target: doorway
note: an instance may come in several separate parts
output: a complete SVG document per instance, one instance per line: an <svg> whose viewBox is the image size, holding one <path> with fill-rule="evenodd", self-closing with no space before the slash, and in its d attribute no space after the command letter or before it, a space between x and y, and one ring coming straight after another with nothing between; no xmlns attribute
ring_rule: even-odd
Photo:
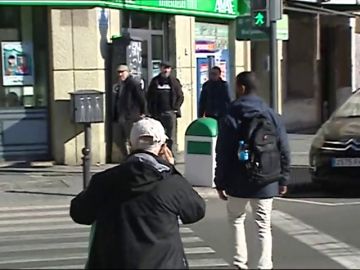
<svg viewBox="0 0 360 270"><path fill-rule="evenodd" d="M163 14L145 13L124 11L122 14L122 31L128 33L132 39L133 38L142 40L142 79L146 90L152 78L160 73L160 63L163 61L168 59L168 45L166 37L167 35L167 24L168 20L167 16Z"/></svg>

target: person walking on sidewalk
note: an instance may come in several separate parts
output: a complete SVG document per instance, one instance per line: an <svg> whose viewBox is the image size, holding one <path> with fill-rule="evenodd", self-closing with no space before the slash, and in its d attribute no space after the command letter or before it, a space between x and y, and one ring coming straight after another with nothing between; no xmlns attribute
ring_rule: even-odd
<svg viewBox="0 0 360 270"><path fill-rule="evenodd" d="M152 79L149 85L147 95L148 109L151 116L160 121L164 127L168 138L168 145L171 150L173 150L173 145L175 134L177 118L182 116L180 110L184 100L184 97L181 84L179 80L171 74L172 68L170 64L163 62L161 65L161 72L156 76Z"/></svg>
<svg viewBox="0 0 360 270"><path fill-rule="evenodd" d="M234 265L240 269L247 269L248 258L244 223L246 216L246 206L250 203L257 228L260 245L260 256L257 269L273 269L272 249L271 217L273 198L286 193L290 169L290 154L286 130L278 115L271 109L256 95L257 81L254 72L244 72L237 75L236 80L236 89L237 99L231 106L228 113L220 122L219 134L216 149L217 166L214 181L220 198L227 201L227 207L229 219L234 230L235 242L235 248Z"/></svg>
<svg viewBox="0 0 360 270"><path fill-rule="evenodd" d="M113 90L113 119L116 124L120 134L120 136L116 136L119 134L115 134L115 139L119 147L124 159L129 153L129 137L132 124L136 121L140 119L140 117L146 113L146 105L145 92L141 88L141 84L130 74L129 69L126 65L120 65L117 70L119 75L119 81L114 85Z"/></svg>
<svg viewBox="0 0 360 270"><path fill-rule="evenodd" d="M211 69L210 74L210 79L203 84L202 89L200 96L199 106L198 117L210 117L218 120L224 116L225 116L230 105L231 100L229 90L228 83L221 78L221 69L216 66Z"/></svg>
<svg viewBox="0 0 360 270"><path fill-rule="evenodd" d="M130 139L133 152L127 158L123 164L94 175L88 187L71 201L70 215L75 222L86 225L93 225L89 255L87 269L188 269L188 265L180 235L178 218L185 224L195 223L205 216L205 202L189 183L174 167L174 159L165 142L167 138L163 127L160 122L146 117L133 124Z"/></svg>

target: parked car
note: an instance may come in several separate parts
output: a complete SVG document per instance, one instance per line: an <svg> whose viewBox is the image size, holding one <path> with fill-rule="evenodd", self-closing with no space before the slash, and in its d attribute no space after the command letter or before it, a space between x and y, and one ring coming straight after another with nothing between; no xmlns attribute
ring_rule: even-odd
<svg viewBox="0 0 360 270"><path fill-rule="evenodd" d="M358 90L330 117L328 121L324 123L315 136L311 146L309 159L310 163L310 169L313 182L322 184L326 186L345 185L360 184L360 91Z"/></svg>

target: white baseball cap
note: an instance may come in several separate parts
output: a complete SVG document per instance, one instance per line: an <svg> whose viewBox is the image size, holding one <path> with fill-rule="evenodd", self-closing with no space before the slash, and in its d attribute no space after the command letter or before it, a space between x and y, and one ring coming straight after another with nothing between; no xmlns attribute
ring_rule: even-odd
<svg viewBox="0 0 360 270"><path fill-rule="evenodd" d="M133 124L130 135L130 140L131 144L135 149L139 149L146 148L152 145L164 144L168 138L165 133L165 129L160 122L154 119L146 117L138 121Z"/></svg>

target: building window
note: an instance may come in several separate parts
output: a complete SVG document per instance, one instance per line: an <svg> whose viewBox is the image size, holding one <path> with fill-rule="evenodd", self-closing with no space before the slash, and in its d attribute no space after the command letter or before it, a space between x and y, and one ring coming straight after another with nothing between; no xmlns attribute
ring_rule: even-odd
<svg viewBox="0 0 360 270"><path fill-rule="evenodd" d="M131 20L131 28L140 29L149 29L149 23L150 15L146 13L134 12L130 14Z"/></svg>
<svg viewBox="0 0 360 270"><path fill-rule="evenodd" d="M20 25L20 12L19 8L15 7L2 7L1 9L0 24L0 28L18 28Z"/></svg>

